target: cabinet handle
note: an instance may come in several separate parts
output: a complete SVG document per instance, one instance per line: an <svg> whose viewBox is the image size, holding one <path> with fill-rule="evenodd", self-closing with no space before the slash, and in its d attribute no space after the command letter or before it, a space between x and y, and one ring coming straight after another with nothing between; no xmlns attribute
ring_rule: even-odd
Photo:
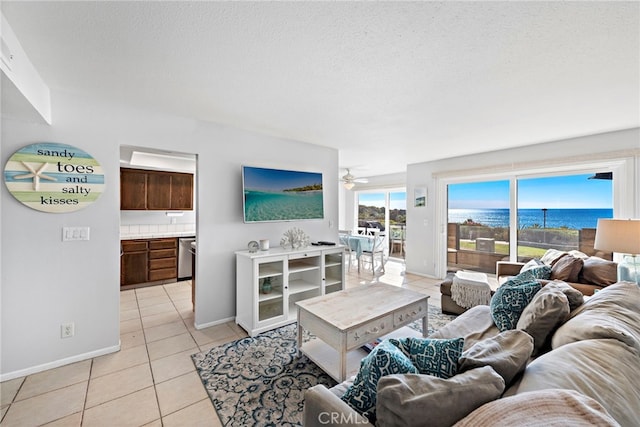
<svg viewBox="0 0 640 427"><path fill-rule="evenodd" d="M404 318L403 314L400 314L399 317L399 321L403 322L401 321L403 321L403 316Z"/></svg>

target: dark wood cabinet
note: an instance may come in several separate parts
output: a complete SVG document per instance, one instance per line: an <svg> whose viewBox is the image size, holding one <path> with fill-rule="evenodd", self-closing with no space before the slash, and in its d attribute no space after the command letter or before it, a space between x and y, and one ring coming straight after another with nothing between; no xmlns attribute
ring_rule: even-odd
<svg viewBox="0 0 640 427"><path fill-rule="evenodd" d="M147 189L147 174L145 171L141 171L130 169L125 170L121 169L120 179L121 187L121 209L134 210L142 210L146 209Z"/></svg>
<svg viewBox="0 0 640 427"><path fill-rule="evenodd" d="M121 265L121 286L131 285L136 284L148 282L147 276L148 264L148 248L146 240L121 241L122 248Z"/></svg>
<svg viewBox="0 0 640 427"><path fill-rule="evenodd" d="M171 175L171 199L170 201L172 210L193 210L193 175L189 174L179 174L175 173Z"/></svg>
<svg viewBox="0 0 640 427"><path fill-rule="evenodd" d="M193 174L173 172L168 172L137 169L120 168L121 194L121 210L193 210Z"/></svg>
<svg viewBox="0 0 640 427"><path fill-rule="evenodd" d="M147 239L125 240L121 242L122 246L121 275L121 286L133 285L164 280L177 280L177 273L178 245L177 238L163 238L161 239Z"/></svg>
<svg viewBox="0 0 640 427"><path fill-rule="evenodd" d="M171 209L171 175L168 173L161 173L149 172L147 175L147 204L146 208L149 210L164 210Z"/></svg>

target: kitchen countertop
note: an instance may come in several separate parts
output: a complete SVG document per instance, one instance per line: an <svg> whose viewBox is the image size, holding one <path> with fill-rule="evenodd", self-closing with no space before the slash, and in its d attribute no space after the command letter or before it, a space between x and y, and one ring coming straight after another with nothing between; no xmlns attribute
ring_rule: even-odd
<svg viewBox="0 0 640 427"><path fill-rule="evenodd" d="M155 238L161 238L184 237L195 237L195 233L192 231L185 232L152 232L124 234L120 234L120 240L148 239Z"/></svg>

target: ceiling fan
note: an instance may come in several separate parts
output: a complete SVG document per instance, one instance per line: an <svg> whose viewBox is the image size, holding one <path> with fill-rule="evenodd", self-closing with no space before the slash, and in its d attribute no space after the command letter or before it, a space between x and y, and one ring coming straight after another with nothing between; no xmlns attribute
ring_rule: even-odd
<svg viewBox="0 0 640 427"><path fill-rule="evenodd" d="M369 179L363 178L357 178L353 175L351 174L349 169L347 167L346 172L347 172L341 179L345 188L348 190L350 190L354 187L355 183L367 183Z"/></svg>

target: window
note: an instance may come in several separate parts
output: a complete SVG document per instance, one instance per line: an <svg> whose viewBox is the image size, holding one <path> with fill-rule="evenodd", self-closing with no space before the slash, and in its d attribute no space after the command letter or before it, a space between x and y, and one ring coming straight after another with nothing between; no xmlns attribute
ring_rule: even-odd
<svg viewBox="0 0 640 427"><path fill-rule="evenodd" d="M578 250L589 254L593 253L593 243L598 218L613 218L612 173L598 173L547 177L523 178L517 180L518 231L517 236L518 241L517 250L518 260L524 261L541 256L549 248L565 251Z"/></svg>

